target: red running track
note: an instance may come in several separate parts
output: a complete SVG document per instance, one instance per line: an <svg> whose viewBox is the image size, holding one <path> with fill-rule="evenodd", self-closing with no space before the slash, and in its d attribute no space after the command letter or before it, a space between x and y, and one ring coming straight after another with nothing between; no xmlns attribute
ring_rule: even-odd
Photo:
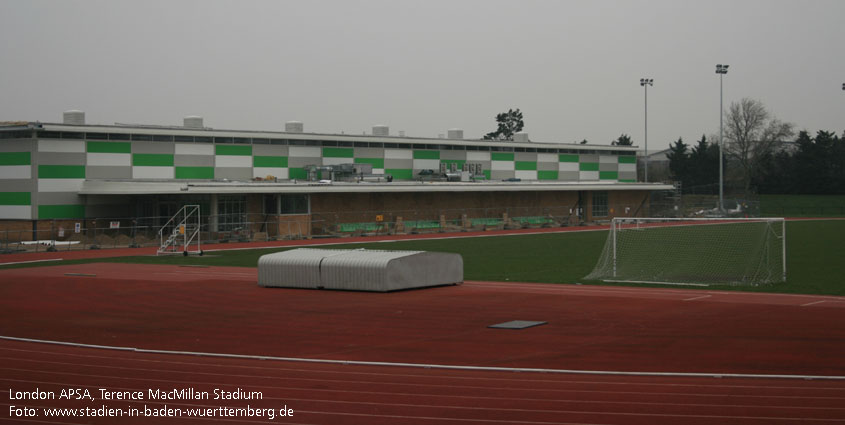
<svg viewBox="0 0 845 425"><path fill-rule="evenodd" d="M355 361L600 371L845 376L845 298L669 289L473 282L458 286L386 294L258 288L255 269L102 264L0 270L0 335L148 349ZM240 388L262 392L266 399L249 405L294 408L295 417L274 420L283 423L411 423L582 423L593 424L716 423L845 423L845 380L828 380L585 375L331 364L205 357L104 350L0 340L0 389L58 391L65 386L119 390ZM143 401L114 406L242 406L245 401ZM517 331L488 329L488 325L515 319L548 321L548 325ZM103 401L25 401L31 406L99 407ZM92 423L156 423L148 418L107 418ZM90 418L56 420L41 417L33 419L49 423L88 423ZM196 423L200 419L164 418L159 423ZM23 423L24 418L11 418L3 405L0 420ZM267 418L246 418L266 424Z"/></svg>

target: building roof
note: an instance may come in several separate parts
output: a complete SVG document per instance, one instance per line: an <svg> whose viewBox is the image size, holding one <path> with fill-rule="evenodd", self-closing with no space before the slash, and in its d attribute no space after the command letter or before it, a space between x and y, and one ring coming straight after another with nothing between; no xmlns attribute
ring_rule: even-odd
<svg viewBox="0 0 845 425"><path fill-rule="evenodd" d="M366 193L438 192L566 191L599 190L615 191L620 190L672 190L672 185L656 183L582 182L547 181L503 182L498 181L478 182L395 182L388 183L366 182L341 182L323 183L303 181L278 182L198 181L146 180L86 180L78 194L87 195L131 195L154 194L260 194L279 193L301 194L312 193Z"/></svg>
<svg viewBox="0 0 845 425"><path fill-rule="evenodd" d="M300 133L276 131L242 130L228 130L205 128L200 129L175 126L160 126L133 124L95 125L81 125L34 122L15 122L14 125L4 126L0 124L0 131L28 129L58 134L65 133L73 134L76 139L88 139L88 137L76 137L81 133L108 134L112 133L157 136L175 136L237 138L250 139L249 143L259 143L251 140L280 139L310 141L322 141L329 140L351 142L370 142L393 143L400 145L424 144L433 145L445 144L459 146L485 146L505 148L558 149L577 151L615 152L636 154L637 146L586 145L571 143L557 143L498 141L478 139L453 139L395 136L360 135L313 133ZM48 138L40 134L39 138Z"/></svg>

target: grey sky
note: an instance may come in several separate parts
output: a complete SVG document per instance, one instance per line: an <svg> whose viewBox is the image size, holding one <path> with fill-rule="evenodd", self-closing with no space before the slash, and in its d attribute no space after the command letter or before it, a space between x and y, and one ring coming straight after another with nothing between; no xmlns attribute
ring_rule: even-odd
<svg viewBox="0 0 845 425"><path fill-rule="evenodd" d="M571 142L587 139L592 143L607 144L624 132L643 146L643 92L639 78L654 77L654 87L649 88L649 150L663 149L680 136L691 144L703 134L718 133L719 80L714 71L717 63L731 64L725 79L725 104L743 97L759 98L780 119L794 123L799 129L843 131L845 124L845 24L845 0L750 1L693 1L671 0L631 1L394 1L64 1L0 0L0 97L0 120L60 121L64 109L83 109L88 123L109 124L116 122L181 125L183 115L203 115L207 126L223 129L283 130L285 120L303 120L307 132L362 134L376 124L390 124L392 135L403 129L409 136L433 137L457 126L471 139L495 129L494 115L509 108L522 108L532 141Z"/></svg>

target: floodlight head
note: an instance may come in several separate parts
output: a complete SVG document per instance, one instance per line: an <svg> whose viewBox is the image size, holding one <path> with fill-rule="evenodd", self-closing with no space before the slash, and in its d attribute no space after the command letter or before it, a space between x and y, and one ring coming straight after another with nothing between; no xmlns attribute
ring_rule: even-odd
<svg viewBox="0 0 845 425"><path fill-rule="evenodd" d="M842 84L842 89L845 90L845 83Z"/></svg>

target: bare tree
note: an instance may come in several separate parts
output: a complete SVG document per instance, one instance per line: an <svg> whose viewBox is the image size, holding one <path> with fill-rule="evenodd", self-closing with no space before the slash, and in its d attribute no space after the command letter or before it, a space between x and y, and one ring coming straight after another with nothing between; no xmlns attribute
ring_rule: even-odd
<svg viewBox="0 0 845 425"><path fill-rule="evenodd" d="M760 100L744 98L738 102L732 103L726 117L725 140L726 138L725 150L730 157L736 160L742 171L743 183L746 194L749 192L751 180L758 173L763 159L774 152L781 146L783 141L793 136L793 125L779 120L771 115Z"/></svg>

